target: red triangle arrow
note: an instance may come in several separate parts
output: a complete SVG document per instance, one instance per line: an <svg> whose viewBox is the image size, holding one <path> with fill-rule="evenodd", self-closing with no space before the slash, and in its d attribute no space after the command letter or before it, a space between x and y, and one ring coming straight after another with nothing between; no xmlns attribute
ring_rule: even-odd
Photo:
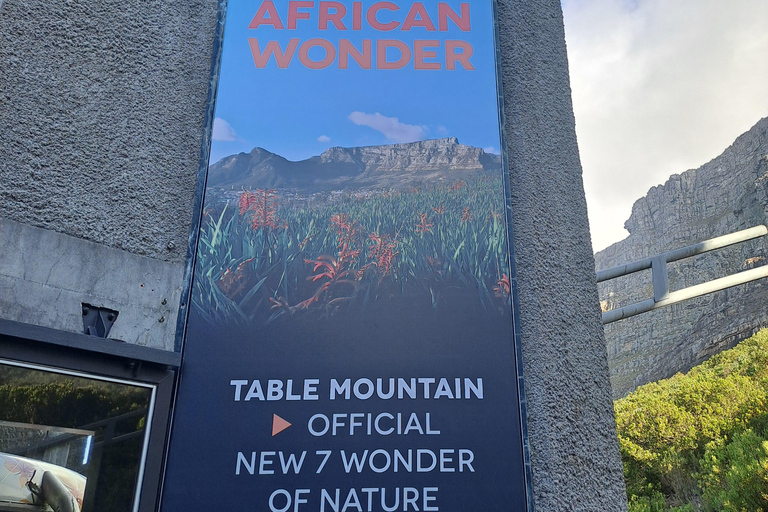
<svg viewBox="0 0 768 512"><path fill-rule="evenodd" d="M273 414L272 436L276 435L283 431L292 425L292 424L279 416L275 414Z"/></svg>

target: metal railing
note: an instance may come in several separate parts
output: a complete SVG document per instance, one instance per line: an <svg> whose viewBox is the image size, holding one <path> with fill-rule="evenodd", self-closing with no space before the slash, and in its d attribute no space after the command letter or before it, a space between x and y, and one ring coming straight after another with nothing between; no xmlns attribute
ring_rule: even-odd
<svg viewBox="0 0 768 512"><path fill-rule="evenodd" d="M740 272L735 274L671 292L669 290L667 263L672 262L767 235L768 229L763 224L755 227L711 239L692 245L633 262L596 272L597 282L602 282L650 268L652 272L653 298L619 308L604 312L602 316L602 323L606 324L643 313L689 299L749 282L768 276L768 265Z"/></svg>

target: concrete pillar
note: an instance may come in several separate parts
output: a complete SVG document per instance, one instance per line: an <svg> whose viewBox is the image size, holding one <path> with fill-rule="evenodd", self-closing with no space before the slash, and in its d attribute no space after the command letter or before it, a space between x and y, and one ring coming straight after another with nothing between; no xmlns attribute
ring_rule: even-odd
<svg viewBox="0 0 768 512"><path fill-rule="evenodd" d="M513 235L520 308L517 333L521 338L535 511L626 511L626 497L615 427L604 337L601 324L593 259L572 106L561 6L559 0L499 0L500 51L504 97L505 137L511 173Z"/></svg>

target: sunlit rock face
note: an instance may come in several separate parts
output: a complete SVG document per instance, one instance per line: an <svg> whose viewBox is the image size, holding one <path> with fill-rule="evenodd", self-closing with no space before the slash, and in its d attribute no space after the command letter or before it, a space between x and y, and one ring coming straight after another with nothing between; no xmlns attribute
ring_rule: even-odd
<svg viewBox="0 0 768 512"><path fill-rule="evenodd" d="M740 137L719 156L699 168L671 176L664 184L651 188L646 196L636 201L625 227L630 233L629 237L595 254L597 270L650 256L768 222L768 117ZM685 371L716 353L732 346L768 323L768 279L764 279L606 325L605 330L614 396L622 396L640 385ZM768 236L691 258L668 265L671 291L764 265L768 256ZM648 270L598 285L604 311L652 297L651 274Z"/></svg>

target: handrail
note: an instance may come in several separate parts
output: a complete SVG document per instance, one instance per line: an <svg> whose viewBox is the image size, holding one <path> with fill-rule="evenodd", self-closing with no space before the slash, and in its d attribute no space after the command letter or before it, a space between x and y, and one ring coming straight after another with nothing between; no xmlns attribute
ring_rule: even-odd
<svg viewBox="0 0 768 512"><path fill-rule="evenodd" d="M762 224L754 227L711 239L692 245L661 254L667 262L672 262L692 256L752 239L768 234L768 228ZM598 283L642 270L650 268L652 259L659 256L655 256L602 270L596 273Z"/></svg>
<svg viewBox="0 0 768 512"><path fill-rule="evenodd" d="M768 265L748 270L672 292L669 291L667 263L672 262L767 235L768 229L764 224L751 228L711 239L693 245L596 272L597 283L602 282L650 268L652 272L652 281L654 289L654 297L634 304L604 312L602 316L602 323L607 324L682 301L763 278L768 276Z"/></svg>

